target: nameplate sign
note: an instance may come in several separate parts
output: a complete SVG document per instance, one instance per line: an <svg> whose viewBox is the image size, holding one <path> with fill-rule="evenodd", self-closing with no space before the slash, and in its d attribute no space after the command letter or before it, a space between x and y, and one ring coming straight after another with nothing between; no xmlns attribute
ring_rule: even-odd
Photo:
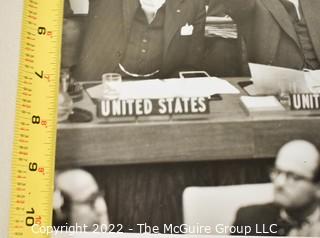
<svg viewBox="0 0 320 238"><path fill-rule="evenodd" d="M304 93L306 94L290 94L290 100L291 110L299 111L308 110L320 110L320 94L310 94Z"/></svg>
<svg viewBox="0 0 320 238"><path fill-rule="evenodd" d="M205 97L198 97L194 98L172 98L150 99L137 99L115 100L102 100L98 103L97 112L98 117L108 118L115 117L147 116L162 115L166 115L207 114L209 113L209 98Z"/></svg>

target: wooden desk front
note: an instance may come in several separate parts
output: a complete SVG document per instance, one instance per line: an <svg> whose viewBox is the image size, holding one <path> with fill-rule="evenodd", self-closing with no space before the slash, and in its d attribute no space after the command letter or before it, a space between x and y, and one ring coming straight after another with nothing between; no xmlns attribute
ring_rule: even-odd
<svg viewBox="0 0 320 238"><path fill-rule="evenodd" d="M110 165L146 163L224 160L230 159L265 158L274 157L279 149L285 142L295 139L306 139L320 146L319 130L320 126L320 116L313 116L293 115L289 112L278 114L268 114L256 116L249 116L241 106L239 97L245 93L241 90L241 95L223 95L223 101L214 101L210 103L211 112L208 118L197 120L179 120L178 116L167 120L157 121L152 118L141 119L136 122L122 123L99 123L96 117L92 123L63 123L59 125L57 144L57 166L75 166ZM84 100L77 105L90 110L94 113L96 109L91 101L86 95ZM234 79L228 79L235 85L240 81L246 79Z"/></svg>
<svg viewBox="0 0 320 238"><path fill-rule="evenodd" d="M145 222L149 225L156 225L171 224L178 225L182 223L182 193L186 186L212 186L250 183L269 182L268 168L272 166L274 157L281 146L288 141L295 139L306 139L320 146L320 140L319 132L320 126L320 117L294 116L288 112L277 115L271 115L249 116L241 107L239 99L240 95L223 95L223 101L211 101L211 113L207 119L178 121L176 117L165 121L156 121L151 118L136 122L111 124L101 123L95 118L93 122L76 124L64 123L60 124L58 129L57 152L57 168L78 167L83 167L94 175L101 189L105 190L111 223L121 224L125 227L125 231L137 231L136 224ZM82 106L94 112L95 108L89 98L85 97L77 106ZM229 79L234 85L246 79ZM241 95L246 94L240 88Z"/></svg>

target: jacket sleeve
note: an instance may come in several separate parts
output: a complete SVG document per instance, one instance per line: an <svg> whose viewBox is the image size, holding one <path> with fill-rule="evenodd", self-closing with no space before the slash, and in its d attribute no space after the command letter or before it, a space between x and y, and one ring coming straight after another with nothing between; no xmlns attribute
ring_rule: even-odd
<svg viewBox="0 0 320 238"><path fill-rule="evenodd" d="M223 4L225 7L227 14L228 14L233 18L236 20L242 20L248 18L250 18L252 14L255 7L256 3L258 0L220 0L221 4Z"/></svg>
<svg viewBox="0 0 320 238"><path fill-rule="evenodd" d="M204 54L205 46L205 38L204 34L206 15L205 6L205 2L202 0L195 0L192 6L195 10L195 14L192 21L188 23L193 26L193 32L189 42L187 46L186 52L183 54L184 58L179 62L179 66L170 71L165 74L165 77L179 77L179 72L186 71L191 71L202 70L202 62Z"/></svg>
<svg viewBox="0 0 320 238"><path fill-rule="evenodd" d="M204 54L205 46L205 35L204 37L205 31L206 13L205 6L205 2L200 0L201 1L197 0L198 4L198 7L197 11L196 16L193 23L194 29L192 37L190 44L188 48L188 55L186 61L186 65L191 67L189 68L196 70L201 68L201 62Z"/></svg>
<svg viewBox="0 0 320 238"><path fill-rule="evenodd" d="M233 225L234 227L238 227L239 228L234 230L236 231L234 233L230 233L229 235L244 236L245 234L243 233L241 228L244 227L246 222L244 221L246 220L245 209L243 208L241 208L237 211Z"/></svg>
<svg viewBox="0 0 320 238"><path fill-rule="evenodd" d="M72 17L73 15L73 11L70 4L70 0L64 0L64 18Z"/></svg>
<svg viewBox="0 0 320 238"><path fill-rule="evenodd" d="M63 26L62 37L61 64L62 68L70 68L77 64L78 57L79 57L78 53L81 39L82 27L82 17L75 15L72 9L70 4L70 0L64 0L64 15Z"/></svg>
<svg viewBox="0 0 320 238"><path fill-rule="evenodd" d="M207 16L217 16L224 17L226 14L226 10L224 5L222 1L221 3L221 0L209 0L207 4L208 6Z"/></svg>

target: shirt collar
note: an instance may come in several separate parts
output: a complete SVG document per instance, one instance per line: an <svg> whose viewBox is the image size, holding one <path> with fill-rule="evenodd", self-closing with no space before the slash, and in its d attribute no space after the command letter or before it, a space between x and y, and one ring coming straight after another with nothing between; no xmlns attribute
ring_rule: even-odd
<svg viewBox="0 0 320 238"><path fill-rule="evenodd" d="M295 6L296 11L298 15L299 20L301 20L300 7L299 8L300 5L299 0L287 0L290 2Z"/></svg>
<svg viewBox="0 0 320 238"><path fill-rule="evenodd" d="M166 1L167 0L139 0L142 8L144 11L156 13L162 6Z"/></svg>

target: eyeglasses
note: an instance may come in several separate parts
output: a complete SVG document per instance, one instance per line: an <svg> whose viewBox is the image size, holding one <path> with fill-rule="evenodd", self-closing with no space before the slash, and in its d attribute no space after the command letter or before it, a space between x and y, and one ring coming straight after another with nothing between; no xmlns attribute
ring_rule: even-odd
<svg viewBox="0 0 320 238"><path fill-rule="evenodd" d="M82 201L73 200L72 203L72 204L77 205L91 205L89 206L94 207L94 205L96 201L99 197L104 197L104 191L99 191L92 193L89 197Z"/></svg>
<svg viewBox="0 0 320 238"><path fill-rule="evenodd" d="M270 172L270 177L272 181L276 180L280 175L284 175L286 179L286 181L290 182L307 181L312 181L312 179L304 176L293 173L293 172L281 170L277 168L272 168Z"/></svg>

